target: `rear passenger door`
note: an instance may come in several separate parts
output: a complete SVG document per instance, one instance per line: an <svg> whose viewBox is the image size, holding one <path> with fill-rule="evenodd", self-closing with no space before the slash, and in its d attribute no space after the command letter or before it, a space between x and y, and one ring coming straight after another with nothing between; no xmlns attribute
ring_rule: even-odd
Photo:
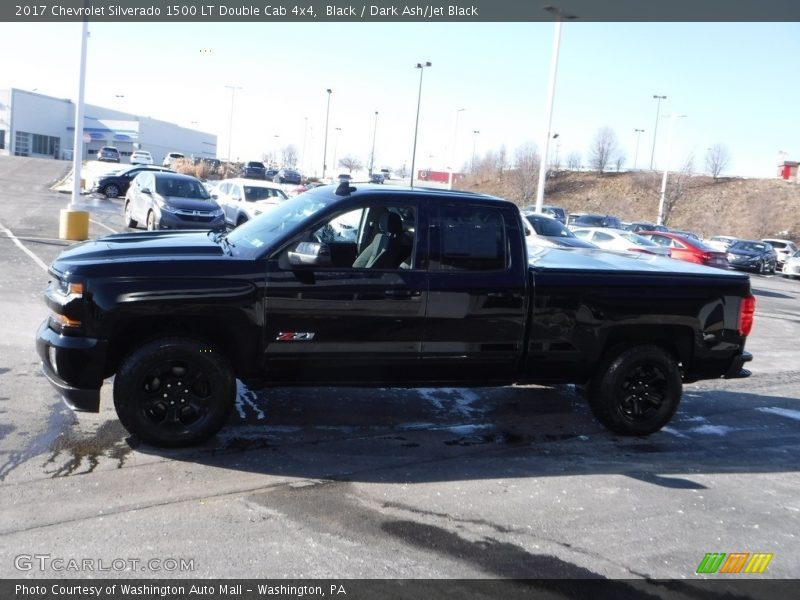
<svg viewBox="0 0 800 600"><path fill-rule="evenodd" d="M428 378L440 381L510 381L517 374L523 352L527 305L527 285L528 269L519 220L514 211L501 204L458 202L435 204L429 234L430 255L428 304L422 355Z"/></svg>

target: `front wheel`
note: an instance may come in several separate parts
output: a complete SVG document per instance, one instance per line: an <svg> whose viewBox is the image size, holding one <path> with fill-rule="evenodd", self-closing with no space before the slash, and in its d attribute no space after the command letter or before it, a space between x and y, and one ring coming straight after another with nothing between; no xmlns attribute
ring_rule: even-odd
<svg viewBox="0 0 800 600"><path fill-rule="evenodd" d="M156 231L156 225L154 211L150 210L148 213L146 221L146 227L148 231Z"/></svg>
<svg viewBox="0 0 800 600"><path fill-rule="evenodd" d="M682 378L676 359L659 346L647 344L629 347L604 362L589 387L588 401L591 409L597 420L617 434L642 436L656 432L668 423L677 409L682 393Z"/></svg>
<svg viewBox="0 0 800 600"><path fill-rule="evenodd" d="M124 214L124 222L127 228L134 228L138 225L137 221L132 218L132 211L131 202L129 201L125 203Z"/></svg>
<svg viewBox="0 0 800 600"><path fill-rule="evenodd" d="M106 197L110 199L117 198L120 194L120 187L115 184L110 184L105 187L104 193Z"/></svg>
<svg viewBox="0 0 800 600"><path fill-rule="evenodd" d="M120 421L128 431L150 444L162 447L176 447L193 445L205 441L222 428L234 406L236 385L233 371L228 361L211 346L192 339L167 338L142 345L125 358L116 375L113 392L115 408Z"/></svg>

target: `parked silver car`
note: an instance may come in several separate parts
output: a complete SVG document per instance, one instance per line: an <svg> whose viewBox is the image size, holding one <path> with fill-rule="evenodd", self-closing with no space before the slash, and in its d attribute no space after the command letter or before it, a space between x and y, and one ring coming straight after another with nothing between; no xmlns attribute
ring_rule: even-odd
<svg viewBox="0 0 800 600"><path fill-rule="evenodd" d="M800 278L800 250L798 250L784 262L782 273L784 277L791 278Z"/></svg>

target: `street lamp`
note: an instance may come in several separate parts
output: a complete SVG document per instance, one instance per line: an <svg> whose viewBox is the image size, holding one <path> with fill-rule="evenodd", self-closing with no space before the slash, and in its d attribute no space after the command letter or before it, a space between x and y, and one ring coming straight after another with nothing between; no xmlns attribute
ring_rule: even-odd
<svg viewBox="0 0 800 600"><path fill-rule="evenodd" d="M230 111L229 132L229 140L227 162L230 163L231 161L232 131L234 110L234 101L235 91L242 88L239 86L226 85L225 87L231 90L231 107Z"/></svg>
<svg viewBox="0 0 800 600"><path fill-rule="evenodd" d="M375 111L374 116L375 114L374 124L372 149L370 157L369 175L372 176L373 172L376 137L377 129L378 111Z"/></svg>
<svg viewBox="0 0 800 600"><path fill-rule="evenodd" d="M456 159L456 152L458 129L458 124L460 113L464 111L464 107L456 110L455 115L455 120L453 140L453 146L451 154L451 164L448 182L448 189L452 189L454 181L454 175Z"/></svg>
<svg viewBox="0 0 800 600"><path fill-rule="evenodd" d="M115 98L117 99L118 110L122 110L122 101L125 97L125 95L123 94L115 94Z"/></svg>
<svg viewBox="0 0 800 600"><path fill-rule="evenodd" d="M473 147L472 151L471 170L474 174L475 163L476 147L477 135L481 133L480 132L479 130L473 130Z"/></svg>
<svg viewBox="0 0 800 600"><path fill-rule="evenodd" d="M326 91L328 95L327 101L326 118L325 124L324 145L323 168L322 173L322 177L324 180L325 176L327 167L327 143L329 123L329 117L330 101L332 90L328 88Z"/></svg>
<svg viewBox="0 0 800 600"><path fill-rule="evenodd" d="M433 65L429 60L424 63L417 63L414 67L420 69L420 75L418 97L418 102L417 106L414 139L412 154L411 172L410 183L410 187L413 187L415 172L415 160L417 141L419 116L420 110L421 96L423 72L426 67L430 67Z"/></svg>
<svg viewBox="0 0 800 600"><path fill-rule="evenodd" d="M302 170L307 170L305 164L305 158L307 137L308 123L308 118L307 115L304 119L304 128L303 141L301 155L299 163Z"/></svg>
<svg viewBox="0 0 800 600"><path fill-rule="evenodd" d="M342 129L343 128L337 127L335 128L336 136L334 144L333 163L333 168L336 169L337 165L337 155L338 147L339 135Z"/></svg>
<svg viewBox="0 0 800 600"><path fill-rule="evenodd" d="M638 155L639 146L641 134L646 130L640 129L633 130L637 133L637 137L635 149L634 170L635 171L637 167Z"/></svg>
<svg viewBox="0 0 800 600"><path fill-rule="evenodd" d="M657 223L659 225L663 225L665 195L671 148L674 125L677 118L683 118L688 115L682 115L672 114L670 116L670 125L668 133L668 137L665 161L661 187Z"/></svg>
<svg viewBox="0 0 800 600"><path fill-rule="evenodd" d="M278 168L279 142L280 134L274 134L275 142L273 158L273 163L272 168Z"/></svg>
<svg viewBox="0 0 800 600"><path fill-rule="evenodd" d="M546 165L551 135L551 128L559 50L561 27L562 20L575 20L577 16L563 12L555 6L547 5L542 8L556 17L552 51L551 64L545 122L546 126L544 131L542 152L541 156L538 180L535 210L540 213L543 205L546 171Z"/></svg>
<svg viewBox="0 0 800 600"><path fill-rule="evenodd" d="M657 99L657 108L656 119L654 129L653 144L651 153L650 170L653 170L654 160L654 155L656 144L656 140L659 118L660 104L661 100L668 98L664 95L653 95L653 99Z"/></svg>

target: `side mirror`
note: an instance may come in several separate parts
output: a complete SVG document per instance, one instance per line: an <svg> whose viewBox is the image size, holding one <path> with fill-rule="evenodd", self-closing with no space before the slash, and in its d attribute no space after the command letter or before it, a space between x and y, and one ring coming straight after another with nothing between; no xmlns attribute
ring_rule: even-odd
<svg viewBox="0 0 800 600"><path fill-rule="evenodd" d="M289 250L288 255L288 261L291 266L296 267L322 267L331 265L331 260L330 249L326 244L315 242L299 242L293 250Z"/></svg>
<svg viewBox="0 0 800 600"><path fill-rule="evenodd" d="M218 194L212 194L211 197L212 199L217 200L219 199Z"/></svg>

